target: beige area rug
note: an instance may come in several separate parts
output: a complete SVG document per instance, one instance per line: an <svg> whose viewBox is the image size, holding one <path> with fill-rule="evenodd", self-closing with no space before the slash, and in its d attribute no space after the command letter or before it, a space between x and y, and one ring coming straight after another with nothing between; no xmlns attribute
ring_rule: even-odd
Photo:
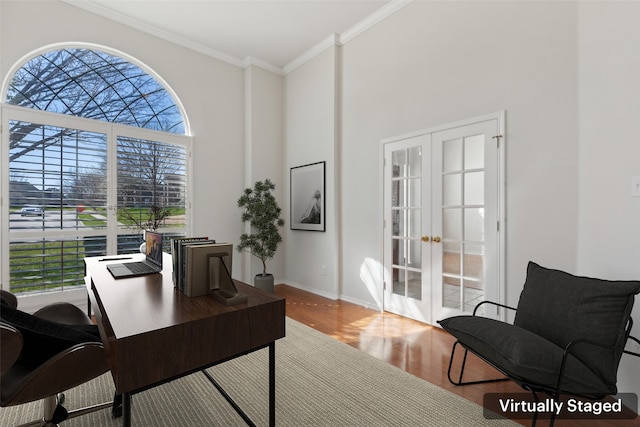
<svg viewBox="0 0 640 427"><path fill-rule="evenodd" d="M287 318L286 338L276 342L276 425L281 426L364 426L489 426L493 427L517 425L507 420L485 420L481 407L299 323ZM201 372L135 395L132 399L132 425L141 427L156 426L241 426L245 424ZM259 427L268 425L268 349L264 349L208 370ZM106 374L66 393L66 408L73 409L86 405L110 400L114 391L110 374ZM12 426L32 420L41 415L41 403L36 403L0 409L0 426ZM122 419L112 419L109 408L63 422L62 426L120 426Z"/></svg>

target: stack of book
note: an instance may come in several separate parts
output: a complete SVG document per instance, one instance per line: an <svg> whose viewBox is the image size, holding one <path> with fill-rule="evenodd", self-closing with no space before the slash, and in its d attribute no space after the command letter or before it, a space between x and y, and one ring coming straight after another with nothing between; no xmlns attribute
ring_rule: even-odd
<svg viewBox="0 0 640 427"><path fill-rule="evenodd" d="M206 237L187 237L173 239L171 246L173 269L173 279L175 287L189 297L204 295L218 288L221 275L230 274L231 270L232 245L228 243L219 243Z"/></svg>

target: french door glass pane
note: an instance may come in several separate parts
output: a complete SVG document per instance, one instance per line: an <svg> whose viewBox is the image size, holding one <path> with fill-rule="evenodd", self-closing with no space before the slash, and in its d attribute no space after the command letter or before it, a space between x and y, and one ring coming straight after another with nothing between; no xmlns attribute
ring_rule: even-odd
<svg viewBox="0 0 640 427"><path fill-rule="evenodd" d="M406 297L415 299L420 300L422 299L422 273L418 271L407 271L407 286Z"/></svg>
<svg viewBox="0 0 640 427"><path fill-rule="evenodd" d="M465 251L464 256L464 267L465 277L476 280L475 288L483 289L482 281L484 277L484 244L465 243L464 247Z"/></svg>
<svg viewBox="0 0 640 427"><path fill-rule="evenodd" d="M454 139L443 142L443 172L445 173L456 172L462 170L463 166L463 158L462 139Z"/></svg>
<svg viewBox="0 0 640 427"><path fill-rule="evenodd" d="M392 153L392 178L406 177L406 155L407 154L405 150L397 150Z"/></svg>
<svg viewBox="0 0 640 427"><path fill-rule="evenodd" d="M469 241L480 242L484 241L484 208L466 208L464 211L464 240Z"/></svg>
<svg viewBox="0 0 640 427"><path fill-rule="evenodd" d="M408 176L415 177L420 177L422 174L422 147L418 146L408 149Z"/></svg>
<svg viewBox="0 0 640 427"><path fill-rule="evenodd" d="M462 191L461 181L462 175L458 173L456 174L443 175L443 206L458 206L462 204Z"/></svg>
<svg viewBox="0 0 640 427"><path fill-rule="evenodd" d="M462 209L456 208L450 208L448 209L443 209L443 232L444 238L448 241L460 241L462 238Z"/></svg>
<svg viewBox="0 0 640 427"><path fill-rule="evenodd" d="M409 248L408 252L407 263L408 266L414 268L421 268L422 264L422 244L420 240L409 240L408 243Z"/></svg>
<svg viewBox="0 0 640 427"><path fill-rule="evenodd" d="M480 169L484 168L484 135L474 135L476 136L467 137L465 138L464 157L465 169Z"/></svg>
<svg viewBox="0 0 640 427"><path fill-rule="evenodd" d="M405 250L404 239L393 239L393 249L392 253L393 259L393 264L397 266L403 266L404 268L406 258L405 254Z"/></svg>
<svg viewBox="0 0 640 427"><path fill-rule="evenodd" d="M481 172L473 172L465 174L464 185L464 205L483 205L484 201L484 172L480 171Z"/></svg>
<svg viewBox="0 0 640 427"><path fill-rule="evenodd" d="M406 181L408 198L407 202L407 206L412 207L419 207L421 204L421 179L417 178L409 179Z"/></svg>
<svg viewBox="0 0 640 427"><path fill-rule="evenodd" d="M405 294L405 270L403 269L393 268L392 271L393 281L392 290L393 294L404 296Z"/></svg>
<svg viewBox="0 0 640 427"><path fill-rule="evenodd" d="M420 239L421 235L421 209L410 209L406 211L408 216L407 219L408 228L406 236L413 239Z"/></svg>

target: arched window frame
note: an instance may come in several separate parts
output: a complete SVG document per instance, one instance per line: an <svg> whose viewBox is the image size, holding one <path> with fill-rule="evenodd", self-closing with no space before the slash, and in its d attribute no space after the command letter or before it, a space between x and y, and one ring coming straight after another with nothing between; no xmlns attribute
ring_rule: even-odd
<svg viewBox="0 0 640 427"><path fill-rule="evenodd" d="M115 254L118 250L117 238L119 234L127 233L118 227L116 213L118 205L116 181L117 171L118 142L120 138L144 141L155 141L184 147L186 167L184 205L185 203L185 217L184 226L178 229L158 230L179 235L190 234L192 226L191 202L192 198L192 158L191 153L192 141L188 119L180 99L168 84L155 72L149 67L127 54L104 46L82 43L60 43L43 47L24 56L14 65L4 79L1 90L0 124L2 131L0 153L0 189L3 201L0 214L2 221L0 232L0 262L2 267L1 284L3 289L10 289L10 240L38 236L55 239L75 238L103 234L108 236L106 254ZM111 218L111 222L101 230L68 230L62 229L10 230L9 175L9 132L11 120L23 120L50 126L57 126L97 133L105 135L107 143L107 166L108 198L106 206L107 213ZM174 100L183 117L185 135L174 134L97 120L9 105L5 103L9 83L16 72L30 60L49 51L64 48L77 48L99 50L131 62L157 80ZM50 302L63 300L82 305L86 303L86 292L83 286L71 286L69 290L62 292L46 292L28 299L26 310L33 309Z"/></svg>

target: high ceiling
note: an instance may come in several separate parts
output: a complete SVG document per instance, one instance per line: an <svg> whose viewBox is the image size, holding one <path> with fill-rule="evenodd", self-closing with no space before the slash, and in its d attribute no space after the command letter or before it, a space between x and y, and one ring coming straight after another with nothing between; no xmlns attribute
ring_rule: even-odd
<svg viewBox="0 0 640 427"><path fill-rule="evenodd" d="M357 29L375 22L405 4L408 0L64 0L70 4L164 38L199 51L233 63L243 63L248 57L279 69L285 69L287 65L334 34L354 33Z"/></svg>

